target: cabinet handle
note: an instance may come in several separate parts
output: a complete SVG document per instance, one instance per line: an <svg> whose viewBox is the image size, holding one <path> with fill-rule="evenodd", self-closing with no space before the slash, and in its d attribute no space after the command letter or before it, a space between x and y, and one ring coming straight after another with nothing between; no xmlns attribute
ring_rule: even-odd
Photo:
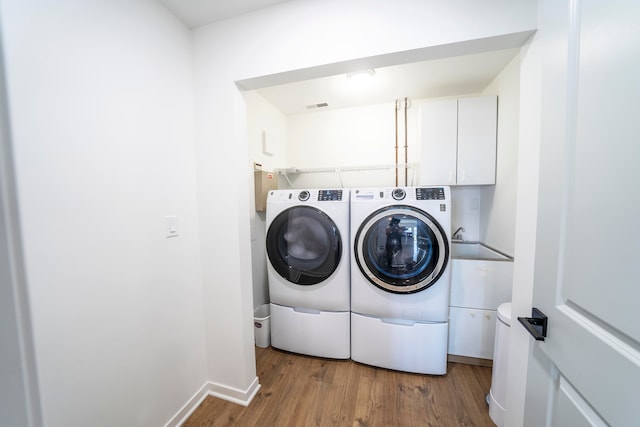
<svg viewBox="0 0 640 427"><path fill-rule="evenodd" d="M466 178L466 174L464 170L462 172L462 183L464 183Z"/></svg>
<svg viewBox="0 0 640 427"><path fill-rule="evenodd" d="M449 183L452 184L453 182L453 171L450 170L449 173Z"/></svg>

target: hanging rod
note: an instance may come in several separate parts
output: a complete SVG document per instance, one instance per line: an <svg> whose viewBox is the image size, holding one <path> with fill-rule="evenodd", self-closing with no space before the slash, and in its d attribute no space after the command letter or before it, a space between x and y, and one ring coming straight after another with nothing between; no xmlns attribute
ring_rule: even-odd
<svg viewBox="0 0 640 427"><path fill-rule="evenodd" d="M311 168L292 168L274 169L274 173L281 175L305 173L338 173L348 171L364 171L379 170L403 168L413 168L417 166L417 163L407 163L405 164L381 164L375 165L353 166L331 167Z"/></svg>

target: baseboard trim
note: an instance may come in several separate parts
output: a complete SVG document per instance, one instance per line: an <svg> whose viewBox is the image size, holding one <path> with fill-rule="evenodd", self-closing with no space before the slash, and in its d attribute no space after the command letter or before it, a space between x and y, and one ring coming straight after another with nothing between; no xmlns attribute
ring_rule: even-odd
<svg viewBox="0 0 640 427"><path fill-rule="evenodd" d="M486 359L471 357L456 355L448 354L448 362L460 363L486 367L492 367L493 363L493 359Z"/></svg>
<svg viewBox="0 0 640 427"><path fill-rule="evenodd" d="M216 383L209 381L205 383L171 419L164 427L178 427L182 425L202 403L208 396L212 396L244 406L248 406L254 398L261 387L258 377L255 378L246 390L242 390Z"/></svg>
<svg viewBox="0 0 640 427"><path fill-rule="evenodd" d="M251 402L259 390L261 386L257 377L256 376L252 382L246 390L242 390L227 386L211 382L208 382L209 389L207 394L244 406L248 406Z"/></svg>
<svg viewBox="0 0 640 427"><path fill-rule="evenodd" d="M208 391L208 383L205 383L171 419L164 427L177 427L182 425L189 417L200 405L209 394Z"/></svg>

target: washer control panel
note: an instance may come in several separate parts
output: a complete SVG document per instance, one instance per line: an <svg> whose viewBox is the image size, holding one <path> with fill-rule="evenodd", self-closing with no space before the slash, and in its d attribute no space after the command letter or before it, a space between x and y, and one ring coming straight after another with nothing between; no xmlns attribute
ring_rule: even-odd
<svg viewBox="0 0 640 427"><path fill-rule="evenodd" d="M343 190L319 190L318 197L318 201L338 201L342 200Z"/></svg>
<svg viewBox="0 0 640 427"><path fill-rule="evenodd" d="M445 200L444 188L416 188L416 200Z"/></svg>

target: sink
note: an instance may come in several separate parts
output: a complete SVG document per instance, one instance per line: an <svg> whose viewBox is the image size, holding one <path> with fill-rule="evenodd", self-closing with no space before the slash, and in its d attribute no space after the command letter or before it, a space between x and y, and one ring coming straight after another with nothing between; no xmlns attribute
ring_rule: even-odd
<svg viewBox="0 0 640 427"><path fill-rule="evenodd" d="M500 261L513 261L513 257L510 256L503 253L480 242L454 242L452 244L452 259L459 259L483 260Z"/></svg>

